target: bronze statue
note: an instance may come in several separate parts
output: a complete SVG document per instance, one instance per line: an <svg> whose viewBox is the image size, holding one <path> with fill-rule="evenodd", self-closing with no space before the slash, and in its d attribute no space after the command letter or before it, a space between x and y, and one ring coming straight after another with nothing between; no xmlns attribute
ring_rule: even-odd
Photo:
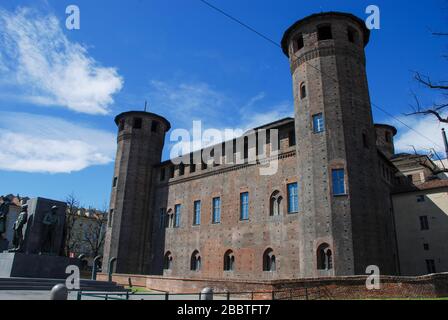
<svg viewBox="0 0 448 320"><path fill-rule="evenodd" d="M4 239L3 235L6 231L7 220L7 216L9 212L10 203L11 203L9 198L5 197L2 204L0 206L0 240Z"/></svg>
<svg viewBox="0 0 448 320"><path fill-rule="evenodd" d="M21 252L22 250L24 240L23 235L23 228L27 222L28 220L28 205L24 204L26 205L22 205L22 210L14 224L13 231L14 229L14 234L13 241L14 249L10 250L13 252Z"/></svg>
<svg viewBox="0 0 448 320"><path fill-rule="evenodd" d="M54 239L56 231L56 227L58 226L59 222L59 218L57 215L58 207L53 205L50 212L47 212L42 222L43 222L44 228L42 236L41 254L46 253L50 255L57 254L57 252L53 252L54 250Z"/></svg>

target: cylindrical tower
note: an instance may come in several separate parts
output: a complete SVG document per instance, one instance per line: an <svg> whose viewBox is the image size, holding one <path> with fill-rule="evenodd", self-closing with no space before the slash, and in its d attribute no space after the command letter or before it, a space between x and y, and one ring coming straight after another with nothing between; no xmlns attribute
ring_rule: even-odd
<svg viewBox="0 0 448 320"><path fill-rule="evenodd" d="M289 57L293 79L298 167L297 172L300 182L299 200L301 213L300 246L300 277L333 276L364 274L367 266L378 265L383 273L394 273L393 260L385 224L390 222L389 209L382 198L376 143L366 73L364 48L369 41L370 33L362 20L350 14L333 12L312 15L297 22L286 31L282 41L283 52Z"/></svg>
<svg viewBox="0 0 448 320"><path fill-rule="evenodd" d="M129 274L145 274L149 270L145 270L145 248L150 247L151 226L154 215L151 211L153 167L161 162L162 152L166 133L171 127L169 122L161 116L147 112L130 111L120 114L115 119L118 129L118 147L116 156L109 216L104 249L103 270L108 273L108 262L113 257L117 258L115 272Z"/></svg>
<svg viewBox="0 0 448 320"><path fill-rule="evenodd" d="M397 133L397 129L392 126L384 124L375 124L376 136L376 142L377 146L386 157L390 159L395 153L394 138Z"/></svg>

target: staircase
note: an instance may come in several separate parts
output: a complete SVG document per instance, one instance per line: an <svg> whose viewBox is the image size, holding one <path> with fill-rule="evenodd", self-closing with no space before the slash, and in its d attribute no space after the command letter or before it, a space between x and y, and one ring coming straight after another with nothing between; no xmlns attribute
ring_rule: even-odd
<svg viewBox="0 0 448 320"><path fill-rule="evenodd" d="M7 291L20 291L24 290L31 291L50 291L55 285L60 284L65 284L65 280L51 279L25 278L0 278L0 290ZM89 280L85 280L81 279L80 284L80 290L85 291L112 292L119 292L126 291L124 287L114 282L108 282Z"/></svg>

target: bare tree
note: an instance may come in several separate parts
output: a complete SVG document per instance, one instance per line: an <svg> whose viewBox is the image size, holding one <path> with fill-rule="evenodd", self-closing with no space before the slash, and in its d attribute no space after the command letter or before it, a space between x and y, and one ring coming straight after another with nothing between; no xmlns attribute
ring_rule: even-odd
<svg viewBox="0 0 448 320"><path fill-rule="evenodd" d="M72 193L68 195L66 200L67 206L66 218L64 232L65 238L64 255L68 257L71 252L75 252L80 245L80 241L79 237L75 232L75 225L79 217L78 212L80 204L75 195Z"/></svg>
<svg viewBox="0 0 448 320"><path fill-rule="evenodd" d="M414 77L415 80L426 89L436 91L440 93L441 97L440 101L445 101L441 103L434 102L430 105L422 105L418 96L412 92L415 103L411 106L414 112L405 115L431 115L436 117L440 122L444 123L448 123L448 115L444 113L448 107L448 81L439 81L435 82L428 76L424 76L419 72L415 72ZM431 32L435 36L448 36L448 33L440 32ZM444 57L448 59L448 55Z"/></svg>
<svg viewBox="0 0 448 320"><path fill-rule="evenodd" d="M92 257L96 257L101 253L103 246L105 238L105 230L107 218L107 211L103 210L104 211L97 211L91 216L92 222L88 224L87 228L83 233L83 241L87 246L90 250Z"/></svg>

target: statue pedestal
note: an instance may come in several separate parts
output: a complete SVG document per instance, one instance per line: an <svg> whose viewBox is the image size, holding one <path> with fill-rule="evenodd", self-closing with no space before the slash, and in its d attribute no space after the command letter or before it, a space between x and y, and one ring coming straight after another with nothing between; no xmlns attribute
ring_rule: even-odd
<svg viewBox="0 0 448 320"><path fill-rule="evenodd" d="M52 256L17 253L0 253L0 278L9 278L13 277L22 278L39 278L62 279L66 279L69 275L65 273L67 266L72 265L80 266L80 260L75 258L69 258L57 256Z"/></svg>

